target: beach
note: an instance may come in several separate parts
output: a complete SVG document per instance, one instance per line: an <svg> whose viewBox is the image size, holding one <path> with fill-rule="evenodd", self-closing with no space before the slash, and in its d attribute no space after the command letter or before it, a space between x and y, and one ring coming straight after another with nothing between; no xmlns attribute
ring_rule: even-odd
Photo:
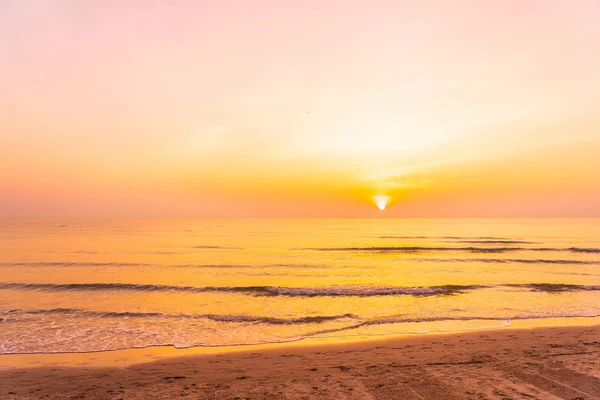
<svg viewBox="0 0 600 400"><path fill-rule="evenodd" d="M0 397L7 399L155 399L181 398L204 399L497 399L600 399L600 325L584 327L552 327L528 329L507 329L454 334L425 335L343 344L286 347L194 356L171 357L149 363L135 364L125 367L46 366L35 368L11 368L0 371Z"/></svg>
<svg viewBox="0 0 600 400"><path fill-rule="evenodd" d="M600 282L597 234L600 220L495 219L416 220L227 220L223 219L141 220L6 220L0 229L5 238L0 247L0 399L166 399L184 397L202 399L591 399L600 397Z"/></svg>
<svg viewBox="0 0 600 400"><path fill-rule="evenodd" d="M484 400L600 400L600 51L600 0L378 1L239 1L0 0L0 321L0 400L31 399L161 400L179 398L233 400Z"/></svg>

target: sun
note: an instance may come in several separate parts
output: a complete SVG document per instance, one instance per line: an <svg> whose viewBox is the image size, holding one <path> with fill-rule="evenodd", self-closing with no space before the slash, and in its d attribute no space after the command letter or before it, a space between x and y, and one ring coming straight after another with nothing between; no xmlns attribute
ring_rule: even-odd
<svg viewBox="0 0 600 400"><path fill-rule="evenodd" d="M390 200L390 196L380 195L376 195L378 196L373 196L373 199L377 208L381 211L385 210Z"/></svg>

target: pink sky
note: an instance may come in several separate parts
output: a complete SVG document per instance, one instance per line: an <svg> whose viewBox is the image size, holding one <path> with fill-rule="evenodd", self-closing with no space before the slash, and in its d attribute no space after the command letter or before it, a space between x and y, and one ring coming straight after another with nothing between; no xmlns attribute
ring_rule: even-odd
<svg viewBox="0 0 600 400"><path fill-rule="evenodd" d="M2 0L0 12L0 217L77 216L88 217L161 217L316 216L320 217L375 216L600 216L600 3L596 0L560 1L167 1L36 1ZM382 213L375 208L371 197L382 194L391 196L391 205Z"/></svg>

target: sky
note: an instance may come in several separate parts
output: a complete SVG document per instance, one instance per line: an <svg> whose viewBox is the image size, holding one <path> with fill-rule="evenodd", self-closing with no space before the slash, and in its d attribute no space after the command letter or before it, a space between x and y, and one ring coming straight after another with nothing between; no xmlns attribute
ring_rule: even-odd
<svg viewBox="0 0 600 400"><path fill-rule="evenodd" d="M397 0L237 0L203 1L97 0L0 0L0 217L600 217L600 2L596 0L401 1ZM374 196L389 196L389 204L383 212L377 209Z"/></svg>

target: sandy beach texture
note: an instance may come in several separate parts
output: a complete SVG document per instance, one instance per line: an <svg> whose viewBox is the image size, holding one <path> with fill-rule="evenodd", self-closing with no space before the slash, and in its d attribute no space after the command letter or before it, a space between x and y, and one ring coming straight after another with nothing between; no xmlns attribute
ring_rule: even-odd
<svg viewBox="0 0 600 400"><path fill-rule="evenodd" d="M180 398L203 399L314 399L407 400L430 399L600 399L600 326L544 328L525 330L504 330L390 339L351 344L298 347L210 355L178 357L121 368L50 367L20 369L14 368L0 372L0 399L161 399Z"/></svg>

